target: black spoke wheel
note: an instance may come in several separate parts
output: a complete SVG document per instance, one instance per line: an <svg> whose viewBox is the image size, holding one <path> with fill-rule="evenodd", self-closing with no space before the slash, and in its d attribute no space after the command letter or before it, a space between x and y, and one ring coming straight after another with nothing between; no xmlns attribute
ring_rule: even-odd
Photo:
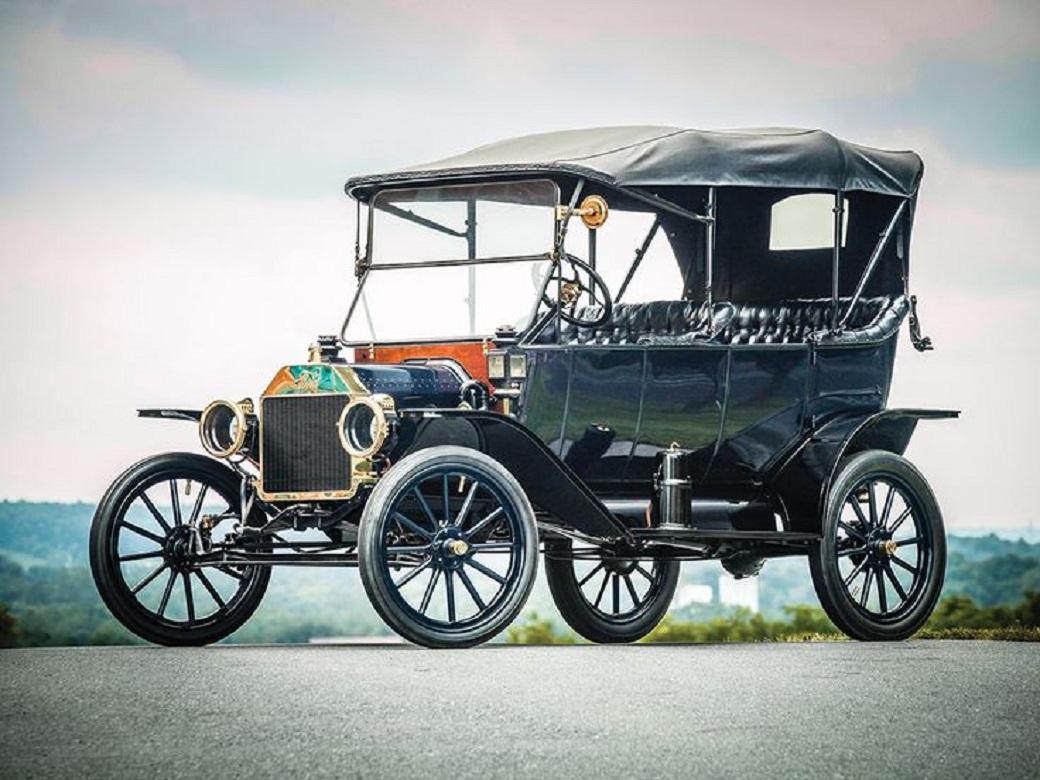
<svg viewBox="0 0 1040 780"><path fill-rule="evenodd" d="M253 566L196 567L199 538L204 534L217 541L228 532L237 516L240 478L224 465L198 454L172 453L149 458L132 466L113 483L100 503L94 517L90 537L90 561L95 584L108 609L128 629L148 641L166 645L199 645L215 642L234 632L250 617L262 599L270 577L270 568Z"/></svg>
<svg viewBox="0 0 1040 780"><path fill-rule="evenodd" d="M593 642L606 643L634 642L647 634L661 621L674 596L680 569L679 561L644 561L624 557L624 552L601 547L577 546L568 539L547 544L545 567L547 580L555 603L564 619L577 633Z"/></svg>
<svg viewBox="0 0 1040 780"><path fill-rule="evenodd" d="M429 647L467 647L486 641L506 627L520 611L533 585L537 566L538 539L533 510L520 485L499 463L479 452L462 447L442 446L419 451L402 459L381 478L366 503L359 531L359 565L363 584L373 605L387 624L409 641Z"/></svg>
<svg viewBox="0 0 1040 780"><path fill-rule="evenodd" d="M897 640L907 638L924 625L938 600L944 578L946 553L942 516L934 496L923 476L903 457L884 451L864 451L843 462L830 490L820 542L810 555L810 566L814 585L822 605L834 623L849 636L863 640Z"/></svg>

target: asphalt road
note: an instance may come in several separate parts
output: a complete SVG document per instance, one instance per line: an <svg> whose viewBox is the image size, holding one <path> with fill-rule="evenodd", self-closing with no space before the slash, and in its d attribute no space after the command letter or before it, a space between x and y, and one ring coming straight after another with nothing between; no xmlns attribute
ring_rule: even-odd
<svg viewBox="0 0 1040 780"><path fill-rule="evenodd" d="M85 648L0 651L0 774L4 777L443 777L781 777L1036 777L1040 767L1040 645L921 641L886 645L843 643L724 646L532 647L487 646L468 651L429 651L407 646L214 647L201 649Z"/></svg>

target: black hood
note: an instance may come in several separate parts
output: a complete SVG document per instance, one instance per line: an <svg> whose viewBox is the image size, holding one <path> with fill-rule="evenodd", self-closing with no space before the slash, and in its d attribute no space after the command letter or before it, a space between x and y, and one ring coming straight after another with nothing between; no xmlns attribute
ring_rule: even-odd
<svg viewBox="0 0 1040 780"><path fill-rule="evenodd" d="M393 365L373 364L354 364L350 367L369 391L373 393L382 393L392 397L397 408L445 407L456 408L461 401L460 390L462 382L455 372L445 366L400 364Z"/></svg>

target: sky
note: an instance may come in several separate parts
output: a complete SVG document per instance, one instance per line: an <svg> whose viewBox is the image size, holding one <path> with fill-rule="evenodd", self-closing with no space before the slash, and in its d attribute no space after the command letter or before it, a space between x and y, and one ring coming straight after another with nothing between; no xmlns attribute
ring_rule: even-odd
<svg viewBox="0 0 1040 780"><path fill-rule="evenodd" d="M1036 520L1040 293L1040 5L1033 2L559 2L78 2L0 0L0 353L7 378L0 386L0 498L95 501L123 467L156 451L200 449L193 425L136 419L138 406L200 407L215 397L257 396L280 364L302 360L316 334L337 332L353 288L354 209L341 191L345 178L446 156L483 143L528 132L602 125L654 124L712 128L760 126L819 127L862 144L919 151L927 164L914 233L912 287L936 351L920 355L901 342L890 405L962 409L961 421L921 423L908 453L934 486L951 530L1024 527Z"/></svg>

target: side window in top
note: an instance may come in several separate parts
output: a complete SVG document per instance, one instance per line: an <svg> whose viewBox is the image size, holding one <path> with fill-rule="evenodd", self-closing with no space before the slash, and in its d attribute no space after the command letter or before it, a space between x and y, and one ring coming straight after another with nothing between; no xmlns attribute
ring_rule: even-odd
<svg viewBox="0 0 1040 780"><path fill-rule="evenodd" d="M611 210L605 224L598 229L596 240L597 271L603 278L615 299L634 260L636 251L642 244L654 221L654 216L646 212ZM662 227L657 232L621 299L624 304L664 300L680 300L683 296L683 281L679 266ZM588 232L579 220L571 221L566 243L567 252L583 259L588 259Z"/></svg>
<svg viewBox="0 0 1040 780"><path fill-rule="evenodd" d="M773 205L771 210L769 247L770 251L824 249L834 247L834 196L826 193L812 193L786 197ZM849 209L847 198L844 203L844 209L841 242L845 246Z"/></svg>

